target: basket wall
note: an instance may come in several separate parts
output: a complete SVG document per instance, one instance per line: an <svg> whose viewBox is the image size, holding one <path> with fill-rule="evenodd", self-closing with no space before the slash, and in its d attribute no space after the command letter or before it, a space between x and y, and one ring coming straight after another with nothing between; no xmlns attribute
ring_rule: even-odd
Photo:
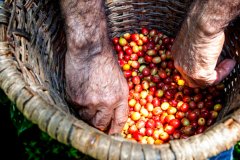
<svg viewBox="0 0 240 160"><path fill-rule="evenodd" d="M106 13L108 17L108 21L109 31L111 37L118 36L122 35L122 33L127 32L133 32L138 31L144 26L150 28L155 28L163 32L169 36L175 36L177 33L183 20L187 13L187 11L192 1L192 0L169 1L167 0L151 0L147 1L141 0L122 0L124 1L116 0L108 0L105 2L106 6Z"/></svg>
<svg viewBox="0 0 240 160"><path fill-rule="evenodd" d="M67 112L68 109L67 104L64 99L64 59L66 48L65 36L59 10L58 3L49 1L32 1L16 0L11 3L11 16L8 28L8 38L12 40L10 45L15 58L18 63L24 79L29 85L30 88L44 99L49 102L57 105Z"/></svg>

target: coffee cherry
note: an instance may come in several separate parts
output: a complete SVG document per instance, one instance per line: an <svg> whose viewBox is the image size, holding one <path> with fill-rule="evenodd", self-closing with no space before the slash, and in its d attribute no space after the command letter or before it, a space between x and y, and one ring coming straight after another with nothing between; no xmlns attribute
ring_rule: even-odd
<svg viewBox="0 0 240 160"><path fill-rule="evenodd" d="M198 125L202 126L205 125L206 121L205 118L201 117L198 119Z"/></svg>
<svg viewBox="0 0 240 160"><path fill-rule="evenodd" d="M150 29L143 27L140 34L138 33L130 33L126 32L122 36L113 38L112 42L117 55L119 65L123 72L124 77L126 78L129 90L128 100L129 112L129 117L124 127L122 133L123 137L144 144L161 144L166 143L170 140L175 139L184 139L196 134L202 133L209 127L214 124L219 113L222 109L222 97L225 86L221 83L217 85L204 88L191 88L185 85L185 81L174 65L171 50L173 44L174 38L169 37L160 32L155 29Z"/></svg>

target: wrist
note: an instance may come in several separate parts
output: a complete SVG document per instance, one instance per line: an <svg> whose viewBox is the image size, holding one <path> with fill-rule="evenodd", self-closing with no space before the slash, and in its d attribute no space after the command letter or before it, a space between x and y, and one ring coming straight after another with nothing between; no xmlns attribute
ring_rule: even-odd
<svg viewBox="0 0 240 160"><path fill-rule="evenodd" d="M224 25L219 24L215 25L213 25L210 21L206 21L203 19L199 20L196 24L197 25L196 27L199 31L203 35L207 37L214 37L214 36L219 34L219 33L223 32L226 26Z"/></svg>
<svg viewBox="0 0 240 160"><path fill-rule="evenodd" d="M69 61L68 63L72 63L76 65L75 68L78 68L82 66L94 66L94 63L99 62L103 62L102 65L106 65L104 64L108 62L109 59L112 62L114 62L118 59L114 55L113 49L111 45L107 44L106 45L100 44L102 46L98 47L99 46L93 47L89 46L83 49L75 50L77 52L72 52L73 49L70 49L67 51L65 59Z"/></svg>
<svg viewBox="0 0 240 160"><path fill-rule="evenodd" d="M193 18L191 17L190 16L189 21L191 21L196 24L193 24L195 25L189 24L189 30L193 32L192 34L195 34L199 36L199 38L204 37L210 37L208 38L214 37L219 34L223 32L224 32L225 26L226 25L211 25L213 24L209 21L206 21L203 19L202 18L197 20L190 20Z"/></svg>
<svg viewBox="0 0 240 160"><path fill-rule="evenodd" d="M240 0L203 0L205 1L199 0L195 0L197 1L194 1L190 8L188 15L188 22L189 22L193 23L191 25L195 27L196 29L201 31L207 36L212 36L219 33L220 32L224 31L224 30L229 23L231 21L237 16L239 15L240 9Z"/></svg>
<svg viewBox="0 0 240 160"><path fill-rule="evenodd" d="M76 25L72 26L69 26L69 28L66 28L67 37L67 46L69 50L69 53L76 56L76 57L80 56L81 57L86 57L94 55L101 53L104 48L110 44L107 32L107 26L105 20L97 20L97 23L96 21L94 22L78 21ZM101 19L101 17L98 18Z"/></svg>
<svg viewBox="0 0 240 160"><path fill-rule="evenodd" d="M73 1L65 0L61 0L62 14L65 22L66 40L68 51L67 55L68 53L73 57L82 59L86 59L87 57L97 55L101 53L105 46L110 44L107 32L107 24L102 0L80 1L75 0L76 3L72 4ZM68 7L70 9L64 9Z"/></svg>
<svg viewBox="0 0 240 160"><path fill-rule="evenodd" d="M208 1L201 2L203 1L200 0L196 0L192 5L190 8L190 10L187 17L187 22L188 28L196 33L206 37L213 36L218 33L224 30L224 26L218 21L217 23L212 17L215 16L211 14L209 10Z"/></svg>

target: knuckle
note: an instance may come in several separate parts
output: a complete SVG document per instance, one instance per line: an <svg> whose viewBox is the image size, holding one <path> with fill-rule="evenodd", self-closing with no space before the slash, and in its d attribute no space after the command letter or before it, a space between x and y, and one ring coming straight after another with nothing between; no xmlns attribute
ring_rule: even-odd
<svg viewBox="0 0 240 160"><path fill-rule="evenodd" d="M110 107L108 106L113 106L110 108L116 108L120 102L121 104L122 102L123 101L128 98L126 97L128 96L126 96L122 94L116 94L114 95L103 97L103 102L106 106Z"/></svg>
<svg viewBox="0 0 240 160"><path fill-rule="evenodd" d="M100 100L99 101L99 96L95 95L97 94L91 93L93 94L88 95L85 100L84 102L86 105L87 106L97 106L99 104Z"/></svg>

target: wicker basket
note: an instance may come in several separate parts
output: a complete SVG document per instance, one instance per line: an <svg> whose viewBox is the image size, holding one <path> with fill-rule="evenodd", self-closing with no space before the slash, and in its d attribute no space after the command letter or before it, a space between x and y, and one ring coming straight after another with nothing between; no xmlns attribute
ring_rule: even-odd
<svg viewBox="0 0 240 160"><path fill-rule="evenodd" d="M62 143L72 146L80 151L97 159L131 159L135 160L146 159L158 159L169 160L176 159L180 160L187 159L206 159L223 151L233 146L240 138L240 111L239 107L240 99L239 91L240 71L239 58L238 54L240 50L239 42L240 32L240 27L236 27L240 22L237 20L230 25L226 31L226 42L223 51L223 55L233 57L238 61L238 64L232 73L224 81L226 85L225 108L220 114L218 122L204 133L199 135L193 136L185 140L172 140L170 143L161 145L145 145L123 140L117 137L107 135L90 126L76 117L64 99L64 55L66 50L65 37L59 10L58 1L44 0L9 0L0 4L0 85L11 101L15 102L18 108L26 118L38 125L41 130L48 133L52 137ZM169 36L175 36L185 16L191 1L189 0L180 0L176 1L168 0L150 0L146 1L138 0L106 0L105 2L109 28L109 32L112 37L119 35L126 31L134 31L140 27L145 26L159 29Z"/></svg>

